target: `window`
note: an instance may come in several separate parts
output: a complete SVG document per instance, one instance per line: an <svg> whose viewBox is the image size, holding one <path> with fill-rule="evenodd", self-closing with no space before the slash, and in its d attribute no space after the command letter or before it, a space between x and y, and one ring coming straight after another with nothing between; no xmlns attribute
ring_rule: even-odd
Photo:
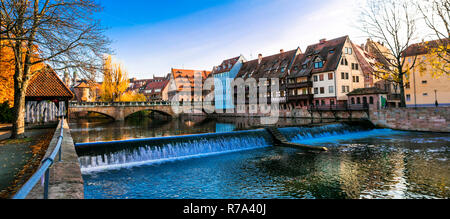
<svg viewBox="0 0 450 219"><path fill-rule="evenodd" d="M350 48L346 47L345 50L345 54L347 54L351 55L352 53L352 48Z"/></svg>
<svg viewBox="0 0 450 219"><path fill-rule="evenodd" d="M322 74L320 74L319 79L320 77L320 81L324 81L324 75Z"/></svg>
<svg viewBox="0 0 450 219"><path fill-rule="evenodd" d="M335 105L335 101L334 100L330 100L330 105Z"/></svg>
<svg viewBox="0 0 450 219"><path fill-rule="evenodd" d="M319 94L319 88L314 88L314 94Z"/></svg>
<svg viewBox="0 0 450 219"><path fill-rule="evenodd" d="M356 63L352 63L352 70L359 70L359 64Z"/></svg>
<svg viewBox="0 0 450 219"><path fill-rule="evenodd" d="M307 88L303 88L302 90L302 94L305 95L309 94L308 93L308 89Z"/></svg>
<svg viewBox="0 0 450 219"><path fill-rule="evenodd" d="M348 65L348 60L345 58L344 57L341 61L341 65L349 66Z"/></svg>
<svg viewBox="0 0 450 219"><path fill-rule="evenodd" d="M321 105L324 106L326 105L325 100L321 100Z"/></svg>
<svg viewBox="0 0 450 219"><path fill-rule="evenodd" d="M334 86L329 86L329 93L332 94L334 93Z"/></svg>
<svg viewBox="0 0 450 219"><path fill-rule="evenodd" d="M421 84L427 84L427 81L425 80L421 82L423 83Z"/></svg>
<svg viewBox="0 0 450 219"><path fill-rule="evenodd" d="M312 78L314 78L314 82L317 82L318 80L318 76L316 75Z"/></svg>
<svg viewBox="0 0 450 219"><path fill-rule="evenodd" d="M410 89L410 83L408 81L405 85L406 90L407 89Z"/></svg>
<svg viewBox="0 0 450 219"><path fill-rule="evenodd" d="M374 104L374 99L375 98L371 97L369 99L369 104Z"/></svg>
<svg viewBox="0 0 450 219"><path fill-rule="evenodd" d="M334 78L334 77L333 73L329 73L328 76L328 80L333 80Z"/></svg>
<svg viewBox="0 0 450 219"><path fill-rule="evenodd" d="M326 88L322 87L320 89L320 94L324 94L325 93L325 89Z"/></svg>
<svg viewBox="0 0 450 219"><path fill-rule="evenodd" d="M428 96L428 93L423 93L423 96Z"/></svg>
<svg viewBox="0 0 450 219"><path fill-rule="evenodd" d="M345 79L345 73L343 71L341 74L341 79L345 80L343 79Z"/></svg>
<svg viewBox="0 0 450 219"><path fill-rule="evenodd" d="M360 97L357 97L357 104L361 104L361 100Z"/></svg>
<svg viewBox="0 0 450 219"><path fill-rule="evenodd" d="M353 98L355 97L351 98L351 103L354 104L355 104L355 98Z"/></svg>
<svg viewBox="0 0 450 219"><path fill-rule="evenodd" d="M356 81L356 77L354 75L353 77L353 83L357 82Z"/></svg>
<svg viewBox="0 0 450 219"><path fill-rule="evenodd" d="M316 106L319 106L319 100L316 100L315 102Z"/></svg>
<svg viewBox="0 0 450 219"><path fill-rule="evenodd" d="M345 73L345 79L348 80L349 78L349 73Z"/></svg>
<svg viewBox="0 0 450 219"><path fill-rule="evenodd" d="M342 86L342 92L344 93L348 93L350 89L350 87L348 86Z"/></svg>
<svg viewBox="0 0 450 219"><path fill-rule="evenodd" d="M406 96L406 101L409 102L411 101L411 95L409 94L407 95Z"/></svg>
<svg viewBox="0 0 450 219"><path fill-rule="evenodd" d="M314 64L314 68L317 69L324 67L323 66L323 61L318 61L320 62L315 62Z"/></svg>

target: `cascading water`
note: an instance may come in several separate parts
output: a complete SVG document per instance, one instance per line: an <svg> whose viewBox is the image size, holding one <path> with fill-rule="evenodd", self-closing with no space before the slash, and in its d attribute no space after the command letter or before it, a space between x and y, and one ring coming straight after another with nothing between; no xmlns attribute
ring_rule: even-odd
<svg viewBox="0 0 450 219"><path fill-rule="evenodd" d="M263 130L249 131L217 134L194 135L182 137L174 137L132 140L126 141L95 143L77 144L77 151L79 155L79 161L84 172L95 171L148 164L154 164L185 159L248 150L267 147L272 145L269 135Z"/></svg>
<svg viewBox="0 0 450 219"><path fill-rule="evenodd" d="M264 130L254 130L252 131L243 131L196 135L171 137L129 140L124 141L78 144L76 146L82 170L85 172L95 171L148 164L155 164L191 158L209 156L213 155L268 147L273 145L273 140L268 132ZM331 125L316 127L303 127L281 128L280 130L286 137L288 141L305 144L314 144L311 140L315 141L333 136L340 136L353 133L360 133L371 130L365 126L344 124Z"/></svg>

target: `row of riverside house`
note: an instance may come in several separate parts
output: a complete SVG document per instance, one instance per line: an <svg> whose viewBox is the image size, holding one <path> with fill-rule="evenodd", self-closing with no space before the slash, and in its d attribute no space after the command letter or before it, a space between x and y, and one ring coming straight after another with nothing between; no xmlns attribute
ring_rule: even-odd
<svg viewBox="0 0 450 219"><path fill-rule="evenodd" d="M363 70L368 64L361 66L360 61L366 61L366 54L361 54L361 48L354 45L348 36L330 40L322 39L316 44L308 46L304 53L300 48L289 51L280 50L279 54L264 57L260 53L258 59L247 61L242 56L226 60L220 65L214 68L212 73L214 77L219 80L224 88L223 91L215 91L215 102L216 110L224 110L235 107L240 111L247 113L258 109L258 104L251 104L253 99L266 98L269 105L273 99L279 99L279 107L281 111L291 111L295 109L305 108L312 105L317 106L329 105L348 104L349 99L347 95L354 90L367 88L375 86L376 79L369 72ZM257 80L258 86L267 86L267 93L253 94L246 92L246 105L236 104L237 87L233 86L226 82L227 79L237 79L241 78L245 81L251 78ZM276 91L271 91L272 79L278 79L280 90ZM230 89L235 89L234 104L232 101ZM268 79L263 83L261 79Z"/></svg>

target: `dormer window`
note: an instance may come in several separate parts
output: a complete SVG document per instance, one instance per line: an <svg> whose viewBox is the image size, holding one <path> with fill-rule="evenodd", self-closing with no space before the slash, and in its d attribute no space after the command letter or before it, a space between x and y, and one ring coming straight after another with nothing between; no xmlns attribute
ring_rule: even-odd
<svg viewBox="0 0 450 219"><path fill-rule="evenodd" d="M307 68L307 64L303 64L302 67L302 69L306 69Z"/></svg>
<svg viewBox="0 0 450 219"><path fill-rule="evenodd" d="M315 69L319 69L323 67L324 63L322 62L324 61L319 58L317 58L314 63L314 67Z"/></svg>

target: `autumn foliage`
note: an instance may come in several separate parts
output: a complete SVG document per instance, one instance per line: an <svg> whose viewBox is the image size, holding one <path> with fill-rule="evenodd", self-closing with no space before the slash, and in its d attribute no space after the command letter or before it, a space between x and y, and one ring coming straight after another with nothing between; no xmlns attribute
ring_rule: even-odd
<svg viewBox="0 0 450 219"><path fill-rule="evenodd" d="M0 41L0 97L0 103L8 102L11 108L14 104L14 77L13 79L14 73L14 54L12 50L8 47L4 46L5 41Z"/></svg>
<svg viewBox="0 0 450 219"><path fill-rule="evenodd" d="M14 104L14 84L15 64L14 53L10 46L7 46L9 42L5 40L1 40L0 43L0 100L0 104L7 102L12 107ZM44 64L42 63L31 66L31 71L33 74L44 68ZM33 55L30 61L34 61L38 60L37 47L34 47L35 51L33 51Z"/></svg>
<svg viewBox="0 0 450 219"><path fill-rule="evenodd" d="M102 101L109 102L124 102L141 101L145 101L146 99L144 95L127 91L129 84L128 74L122 65L112 62L112 56L108 55L104 60L103 73L103 81L100 94Z"/></svg>

